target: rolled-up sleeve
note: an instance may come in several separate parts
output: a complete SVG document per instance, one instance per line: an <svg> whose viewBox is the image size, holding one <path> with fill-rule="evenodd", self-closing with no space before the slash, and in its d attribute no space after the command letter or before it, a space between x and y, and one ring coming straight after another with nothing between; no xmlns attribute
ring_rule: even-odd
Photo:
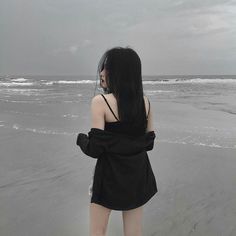
<svg viewBox="0 0 236 236"><path fill-rule="evenodd" d="M147 135L146 140L146 145L145 150L148 151L152 150L154 146L154 141L156 137L156 135L154 131L150 131Z"/></svg>
<svg viewBox="0 0 236 236"><path fill-rule="evenodd" d="M93 158L99 158L106 150L106 144L102 141L104 140L99 140L99 137L94 136L89 134L90 135L87 135L83 133L79 133L77 137L77 139L76 144L80 147L84 154L85 154Z"/></svg>

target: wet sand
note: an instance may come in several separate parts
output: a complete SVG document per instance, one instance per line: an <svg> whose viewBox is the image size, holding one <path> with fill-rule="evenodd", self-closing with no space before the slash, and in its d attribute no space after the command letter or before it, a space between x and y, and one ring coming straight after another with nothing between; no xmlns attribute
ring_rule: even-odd
<svg viewBox="0 0 236 236"><path fill-rule="evenodd" d="M0 206L0 230L2 236L42 236L63 236L88 235L88 208L89 202L88 187L95 160L84 156L74 144L75 136L59 136L33 133L28 131L20 131L0 129L1 138L0 147L1 151ZM163 143L156 140L154 151L149 152L149 156L156 178L159 192L144 206L144 236L156 235L181 236L187 235L206 236L214 236L218 235L231 236L236 234L235 222L236 218L236 176L235 172L236 160L235 150L214 148L202 146ZM114 236L122 235L122 216L120 211L112 211L109 222L107 235Z"/></svg>
<svg viewBox="0 0 236 236"><path fill-rule="evenodd" d="M84 155L75 143L78 132L88 132L90 128L89 105L84 103L79 104L68 103L64 107L50 103L43 106L13 103L0 103L0 166L0 236L83 236L88 235L89 225L89 199L88 190L96 160ZM143 236L236 236L236 176L235 172L236 160L236 151L235 147L236 127L235 115L224 111L207 109L203 103L193 106L189 104L185 104L186 100L167 101L163 100L156 102L154 98L150 97L154 113L157 136L153 151L147 152L157 181L158 193L144 206L143 225ZM123 236L122 214L118 211L112 211L110 216L107 236ZM66 117L62 114L75 114L75 110L78 114L74 117Z"/></svg>

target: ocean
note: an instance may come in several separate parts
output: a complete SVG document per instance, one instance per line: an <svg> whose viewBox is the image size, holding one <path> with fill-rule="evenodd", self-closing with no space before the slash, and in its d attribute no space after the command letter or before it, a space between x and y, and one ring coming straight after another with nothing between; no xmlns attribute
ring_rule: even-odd
<svg viewBox="0 0 236 236"><path fill-rule="evenodd" d="M159 138L159 142L173 142L187 144L204 145L221 148L236 148L236 76L228 75L219 76L213 75L203 75L195 76L191 75L179 76L172 75L170 76L143 76L143 84L144 92L155 105L157 116L155 121L156 129L162 134ZM86 122L90 119L88 110L90 101L95 94L102 93L102 90L96 82L96 76L12 76L2 76L0 79L0 129L26 130L30 132L60 135L76 135L75 127L78 122ZM176 104L184 104L195 109L192 113L188 110L175 109L176 107L166 107L166 111L158 111L158 104L165 104L168 106L169 103ZM229 121L219 120L220 115L227 117ZM212 111L215 116L207 115L207 111ZM205 114L205 121L202 120Z"/></svg>
<svg viewBox="0 0 236 236"><path fill-rule="evenodd" d="M89 235L89 205L90 201L89 188L96 160L85 155L76 144L77 133L88 133L91 127L90 102L93 96L102 92L96 84L96 76L0 76L0 236L80 236ZM193 76L143 76L143 83L144 94L149 98L153 113L154 127L156 137L153 150L149 151L148 155L157 183L158 192L145 204L143 214L143 236L159 235L166 236L206 236L222 235L227 236L236 235L236 197L235 179L236 153L236 76L223 76L205 75ZM112 236L123 235L122 218L120 212L113 211L110 217L107 235Z"/></svg>

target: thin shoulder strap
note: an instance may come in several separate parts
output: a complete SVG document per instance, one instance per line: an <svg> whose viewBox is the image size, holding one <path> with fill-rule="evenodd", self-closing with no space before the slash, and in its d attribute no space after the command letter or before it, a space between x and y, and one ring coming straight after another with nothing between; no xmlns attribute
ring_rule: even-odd
<svg viewBox="0 0 236 236"><path fill-rule="evenodd" d="M106 99L103 94L101 94L108 106L111 111L116 119L119 121L115 114L114 113Z"/></svg>

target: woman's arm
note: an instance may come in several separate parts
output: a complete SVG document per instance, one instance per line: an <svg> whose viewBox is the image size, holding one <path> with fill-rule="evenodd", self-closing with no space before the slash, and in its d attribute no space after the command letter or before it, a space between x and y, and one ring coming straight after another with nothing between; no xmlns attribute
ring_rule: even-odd
<svg viewBox="0 0 236 236"><path fill-rule="evenodd" d="M146 142L147 142L146 151L149 151L153 149L156 136L154 128L154 124L152 123L154 123L152 107L151 108L151 103L149 103L148 102L148 98L146 97L145 96L146 100L147 101L145 101L148 106L145 106L149 109L148 120L147 126L146 133L148 133L147 139ZM149 105L149 104L150 104L150 108Z"/></svg>
<svg viewBox="0 0 236 236"><path fill-rule="evenodd" d="M150 107L149 115L148 116L147 131L147 132L152 131L154 131L153 116L152 108Z"/></svg>
<svg viewBox="0 0 236 236"><path fill-rule="evenodd" d="M147 104L145 104L147 108L147 112L149 108L149 111L148 120L146 132L153 131L154 131L154 126L153 122L154 118L153 117L153 113L151 103L150 104L150 108L149 106L148 99L145 95L145 103Z"/></svg>
<svg viewBox="0 0 236 236"><path fill-rule="evenodd" d="M91 122L91 128L98 128L104 130L105 121L104 117L105 118L104 104L102 99L103 99L101 95L96 95L96 96L92 98L91 103Z"/></svg>
<svg viewBox="0 0 236 236"><path fill-rule="evenodd" d="M104 143L101 143L101 140L97 139L92 134L92 132L90 132L91 136L89 134L89 136L83 133L79 133L77 137L77 141L76 143L86 155L90 156L94 158L99 158L100 155L104 152L106 147ZM91 99L91 128L97 128L103 130L104 130L104 111L102 102L101 95L97 95Z"/></svg>

